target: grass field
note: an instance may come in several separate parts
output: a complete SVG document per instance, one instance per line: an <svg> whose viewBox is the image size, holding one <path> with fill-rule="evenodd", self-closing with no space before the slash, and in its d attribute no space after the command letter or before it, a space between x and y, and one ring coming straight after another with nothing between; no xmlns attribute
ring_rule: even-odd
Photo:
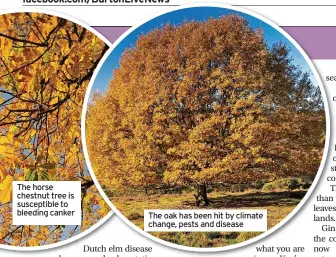
<svg viewBox="0 0 336 257"><path fill-rule="evenodd" d="M143 229L143 211L146 209L197 209L201 208L216 209L268 209L268 230L284 219L297 205L302 199L306 192L305 191L283 192L269 192L269 193L253 191L238 193L231 193L216 191L209 193L210 205L206 207L196 207L194 203L194 199L191 193L173 194L167 194L161 195L157 194L148 196L147 195L110 197L112 202L119 211L139 228ZM156 232L151 234L166 241L181 245L193 247L217 247L230 245L245 241L262 233L258 232Z"/></svg>

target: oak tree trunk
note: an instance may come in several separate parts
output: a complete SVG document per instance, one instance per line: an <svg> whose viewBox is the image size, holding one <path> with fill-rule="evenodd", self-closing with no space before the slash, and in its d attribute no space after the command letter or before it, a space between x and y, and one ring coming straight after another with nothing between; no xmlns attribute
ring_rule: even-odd
<svg viewBox="0 0 336 257"><path fill-rule="evenodd" d="M200 206L201 202L203 201L205 206L207 206L209 205L209 201L207 195L207 188L205 183L201 183L203 184L199 184L197 188L196 194L194 194L195 200L195 204L196 206Z"/></svg>
<svg viewBox="0 0 336 257"><path fill-rule="evenodd" d="M204 200L204 205L207 206L209 205L209 201L207 195L207 188L205 183L204 183L200 185L200 191L203 202Z"/></svg>

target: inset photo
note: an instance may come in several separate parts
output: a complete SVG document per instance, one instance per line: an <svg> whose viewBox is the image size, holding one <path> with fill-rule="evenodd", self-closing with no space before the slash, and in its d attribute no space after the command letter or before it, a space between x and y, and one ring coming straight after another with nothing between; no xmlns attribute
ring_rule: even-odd
<svg viewBox="0 0 336 257"><path fill-rule="evenodd" d="M28 248L40 246L57 245L71 241L89 231L107 217L110 209L96 188L85 163L80 132L82 107L88 84L97 66L109 47L107 43L89 27L56 15L33 12L19 12L0 15L0 248L13 249L14 246ZM19 208L18 213L14 213L13 190L14 181L81 181L78 206L81 206L80 220L73 225L55 224L49 216L50 221L44 222L51 225L13 225L13 217L20 212L24 214L24 208ZM33 210L28 213L36 218L41 217L46 218L46 214L40 208L46 198L39 198L35 195L38 190L34 190L31 197L26 199ZM39 206L32 202L36 199L41 200ZM64 194L68 194L68 189L64 188Z"/></svg>
<svg viewBox="0 0 336 257"><path fill-rule="evenodd" d="M235 248L266 236L290 219L303 204L315 186L322 170L329 133L329 117L324 90L317 71L301 47L283 30L260 16L240 9L219 6L186 6L160 15L132 29L116 42L96 74L89 93L82 128L90 169L100 185L100 190L111 203L113 210L135 229L155 240L181 249L198 250L204 247L210 251Z"/></svg>

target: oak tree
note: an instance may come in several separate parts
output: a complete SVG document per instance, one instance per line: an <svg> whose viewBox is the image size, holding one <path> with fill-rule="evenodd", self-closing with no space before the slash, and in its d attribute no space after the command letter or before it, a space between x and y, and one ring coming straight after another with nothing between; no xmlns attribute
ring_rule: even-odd
<svg viewBox="0 0 336 257"><path fill-rule="evenodd" d="M271 47L266 44L262 29L252 29L247 20L237 15L227 15L220 18L199 22L186 22L180 25L168 25L140 36L135 45L124 52L120 60L120 67L115 69L106 93L95 95L88 110L86 124L86 137L91 162L98 179L105 188L122 187L138 187L147 188L164 186L193 186L197 188L195 198L197 206L203 201L205 205L209 204L206 187L215 183L243 183L257 181L269 181L283 177L316 174L322 157L325 133L325 117L321 95L318 87L311 82L310 75L301 71L300 67L294 65L288 47L280 42Z"/></svg>

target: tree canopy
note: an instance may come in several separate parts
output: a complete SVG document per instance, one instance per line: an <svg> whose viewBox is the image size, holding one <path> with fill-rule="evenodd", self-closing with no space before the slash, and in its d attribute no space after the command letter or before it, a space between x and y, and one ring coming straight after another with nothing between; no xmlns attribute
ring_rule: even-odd
<svg viewBox="0 0 336 257"><path fill-rule="evenodd" d="M0 225L0 244L6 244L20 246L33 246L54 243L71 237L85 230L97 222L108 213L109 209L99 194L85 166L80 134L80 122L83 100L90 79L101 58L109 47L95 35L83 27L62 18L39 13L14 13L0 16ZM82 226L12 226L11 200L12 180L82 180Z"/></svg>
<svg viewBox="0 0 336 257"><path fill-rule="evenodd" d="M325 135L325 113L319 88L311 82L310 75L294 64L287 46L280 42L271 47L266 44L262 30L251 28L248 21L238 15L227 15L220 18L199 22L186 22L181 25L167 25L139 37L134 47L127 49L120 58L120 67L115 69L107 90L106 94L95 94L88 110L86 121L86 140L93 169L103 187L153 187L161 185L207 185L218 182L235 183L243 183L257 181L268 181L281 177L316 174L322 157Z"/></svg>

